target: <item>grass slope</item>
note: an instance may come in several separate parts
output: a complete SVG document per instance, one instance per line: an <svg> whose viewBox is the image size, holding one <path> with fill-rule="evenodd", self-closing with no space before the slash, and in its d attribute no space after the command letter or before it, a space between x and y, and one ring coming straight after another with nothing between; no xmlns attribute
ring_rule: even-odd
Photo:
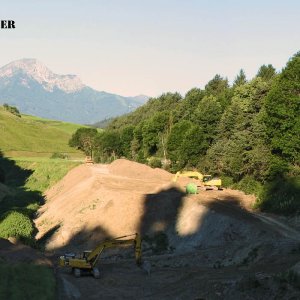
<svg viewBox="0 0 300 300"><path fill-rule="evenodd" d="M0 237L7 238L11 236L15 236L23 242L36 247L41 247L40 243L36 242L34 238L36 230L33 219L37 210L44 200L43 193L44 191L58 181L71 169L80 163L78 162L58 159L36 158L20 158L13 160L0 156L0 167L5 175L5 179L4 183L0 183ZM49 300L55 300L56 287L54 271L45 266L39 266L29 263L16 263L12 264L5 262L0 256L0 299Z"/></svg>
<svg viewBox="0 0 300 300"><path fill-rule="evenodd" d="M5 177L5 182L1 183L0 198L0 237L5 238L12 236L18 237L28 244L35 244L34 238L35 232L34 225L31 220L33 219L38 208L45 200L43 196L44 191L65 176L68 171L79 164L78 162L63 160L45 159L38 161L19 159L13 161L6 158L0 158L0 168L4 171Z"/></svg>
<svg viewBox="0 0 300 300"><path fill-rule="evenodd" d="M4 108L0 106L0 150L8 156L16 157L21 156L44 156L49 157L54 152L58 152L67 153L72 156L82 156L79 151L68 146L68 141L70 138L72 133L82 126L75 124L44 119L32 116L24 115L20 118L4 110Z"/></svg>
<svg viewBox="0 0 300 300"><path fill-rule="evenodd" d="M45 126L52 127L50 128L55 128L64 132L71 135L72 134L79 128L84 127L88 127L83 125L71 123L60 121L52 120L38 117L34 116L26 115L22 115L23 118L28 121L33 121L37 123L39 123Z"/></svg>
<svg viewBox="0 0 300 300"><path fill-rule="evenodd" d="M73 168L80 163L71 161L58 159L43 159L39 161L32 161L25 159L19 158L21 159L15 159L16 165L26 170L30 170L32 173L27 179L24 188L28 190L34 191L38 191L42 193L47 189L52 186L60 180Z"/></svg>

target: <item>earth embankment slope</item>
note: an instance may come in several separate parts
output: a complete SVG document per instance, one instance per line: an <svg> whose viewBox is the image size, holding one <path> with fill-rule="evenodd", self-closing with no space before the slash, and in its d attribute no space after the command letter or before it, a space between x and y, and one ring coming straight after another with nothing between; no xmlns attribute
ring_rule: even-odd
<svg viewBox="0 0 300 300"><path fill-rule="evenodd" d="M117 298L124 294L129 298L169 299L176 297L180 299L192 298L196 295L209 299L240 299L251 294L257 298L272 297L280 292L284 297L288 295L292 296L296 293L293 289L282 292L272 276L287 270L300 259L298 252L299 240L290 238L290 232L286 235L282 234L283 228L261 221L254 212L248 210L255 198L234 190L212 191L202 191L197 195L186 196L181 181L176 185L172 183L172 174L159 169L152 169L147 166L121 159L109 165L82 165L73 169L58 183L46 192L47 201L40 211L40 216L35 220L39 232L37 238L46 239L46 249L58 253L91 249L104 238L120 236L140 231L143 236L148 238L143 247L143 256L151 261L153 276L149 278L144 277L140 270L133 267L132 260L120 259L119 254L111 256L119 261L101 260L101 280L96 282L89 278L75 279L61 269L59 276L63 282L69 282L78 289L78 299ZM155 233L163 233L167 238L167 245L165 240L150 240ZM159 249L155 243L164 243L165 249ZM135 289L129 289L128 280L135 285ZM261 286L259 290L254 286L258 281ZM94 295L90 295L90 290L96 291ZM157 256L157 250L164 250ZM65 291L60 292L65 298Z"/></svg>
<svg viewBox="0 0 300 300"><path fill-rule="evenodd" d="M143 210L143 200L146 194L157 192L164 185L168 186L171 181L171 174L165 171L157 169L152 169L144 165L124 160L118 160L110 165L82 165L69 172L66 177L53 187L46 193L47 202L44 207L40 210L41 216L35 221L40 231L38 237L40 237L54 226L61 225L60 229L54 234L48 244L49 249L59 248L66 245L76 236L82 235L89 233L89 239L85 242L92 244L107 236L116 236L136 232L139 226L139 220Z"/></svg>
<svg viewBox="0 0 300 300"><path fill-rule="evenodd" d="M189 251L201 247L214 247L223 246L231 239L250 244L254 244L260 240L266 240L274 238L278 233L262 223L246 211L245 207L249 207L254 198L237 191L230 190L218 191L202 191L197 195L187 197L181 185L172 183L172 174L160 169L153 169L145 165L123 159L119 159L109 165L82 165L72 170L58 183L46 192L47 203L39 210L40 216L36 221L36 225L39 230L37 238L49 235L46 246L47 250L56 250L60 249L69 250L94 247L103 238L120 236L132 233L139 232L143 235L152 235L158 232L162 232L168 236L169 246L176 252ZM238 243L234 243L231 247L238 248Z"/></svg>

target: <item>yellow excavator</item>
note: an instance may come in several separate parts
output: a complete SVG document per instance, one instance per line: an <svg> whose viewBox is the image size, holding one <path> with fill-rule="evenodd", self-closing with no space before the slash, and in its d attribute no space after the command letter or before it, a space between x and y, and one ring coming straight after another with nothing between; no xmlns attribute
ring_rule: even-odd
<svg viewBox="0 0 300 300"><path fill-rule="evenodd" d="M112 248L127 245L133 245L134 247L136 264L140 266L142 265L141 252L142 252L141 245L141 239L140 235L136 233L137 234L128 235L109 240L104 241L91 251L85 251L81 254L77 255L73 253L68 253L64 255L59 257L59 265L63 267L71 267L75 277L79 277L84 274L92 274L95 278L99 278L100 274L99 270L96 266L100 256L103 251L108 248Z"/></svg>
<svg viewBox="0 0 300 300"><path fill-rule="evenodd" d="M180 171L176 173L173 179L173 182L176 182L179 177L185 177L198 179L203 185L205 188L216 187L220 190L222 189L222 183L221 179L217 178L212 178L212 176L210 175L204 175L199 172L195 171Z"/></svg>

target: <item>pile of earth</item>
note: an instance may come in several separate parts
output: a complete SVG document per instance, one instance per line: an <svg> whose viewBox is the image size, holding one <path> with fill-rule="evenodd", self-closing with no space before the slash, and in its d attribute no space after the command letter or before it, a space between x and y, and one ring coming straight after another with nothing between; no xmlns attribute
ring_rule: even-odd
<svg viewBox="0 0 300 300"><path fill-rule="evenodd" d="M74 251L91 248L105 238L112 238L137 232L141 233L148 243L145 248L146 253L170 252L179 254L209 247L226 247L223 257L229 253L234 253L234 261L241 261L247 257L250 250L262 241L267 244L269 240L276 238L277 233L272 231L268 232L245 211L241 204L248 206L255 199L238 191L229 190L217 191L202 191L197 195L185 195L183 186L172 182L173 175L161 169L153 169L145 165L123 159L119 159L108 165L97 164L93 165L82 165L73 169L59 182L46 193L47 203L39 210L39 216L35 221L39 232L36 238L40 239L47 237L46 250L55 252ZM234 202L237 212L219 206L219 202ZM240 243L252 246L240 250ZM231 264L232 260L224 263Z"/></svg>

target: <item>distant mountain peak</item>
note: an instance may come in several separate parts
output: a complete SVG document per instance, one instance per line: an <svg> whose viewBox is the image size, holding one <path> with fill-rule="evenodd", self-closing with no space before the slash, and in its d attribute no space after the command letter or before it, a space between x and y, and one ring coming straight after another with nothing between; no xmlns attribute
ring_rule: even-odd
<svg viewBox="0 0 300 300"><path fill-rule="evenodd" d="M0 78L9 78L14 76L18 74L24 74L28 76L42 85L45 90L52 92L55 87L67 93L71 93L76 92L80 90L85 87L82 83L80 79L75 75L59 75L54 73L49 69L42 63L36 59L32 58L26 58L17 60L10 63L1 68L0 69ZM26 86L26 82L24 78L22 78L22 84Z"/></svg>
<svg viewBox="0 0 300 300"><path fill-rule="evenodd" d="M103 119L119 116L130 112L136 108L142 105L147 101L148 97L144 96L128 97L95 90L83 84L76 75L59 75L54 73L42 63L36 59L30 58L26 58L14 61L0 68L0 105L4 103L18 107L21 112L50 119L59 120L82 124L91 124Z"/></svg>

